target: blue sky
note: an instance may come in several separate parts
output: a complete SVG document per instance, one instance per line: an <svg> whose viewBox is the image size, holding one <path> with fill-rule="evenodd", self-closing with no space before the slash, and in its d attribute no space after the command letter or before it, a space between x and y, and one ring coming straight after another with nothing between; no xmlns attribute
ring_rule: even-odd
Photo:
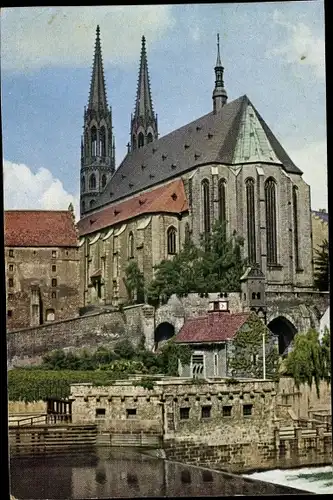
<svg viewBox="0 0 333 500"><path fill-rule="evenodd" d="M80 156L80 140L83 123L83 110L88 98L94 47L96 24L100 25L103 58L109 104L112 104L117 166L124 157L129 136L130 115L134 108L142 34L146 35L149 69L154 107L158 114L159 132L161 136L211 111L216 53L216 32L220 33L222 62L225 68L225 84L230 101L246 93L294 161L304 171L304 179L311 185L313 209L327 208L326 108L324 17L323 0L300 2L290 2L132 6L6 8L1 11L1 68L5 201L5 208L66 208L71 200L78 207Z"/></svg>

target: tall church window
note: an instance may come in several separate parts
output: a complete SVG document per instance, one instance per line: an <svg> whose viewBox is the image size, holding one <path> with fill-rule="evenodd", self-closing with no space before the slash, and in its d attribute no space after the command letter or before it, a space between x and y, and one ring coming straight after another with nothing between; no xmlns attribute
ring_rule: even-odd
<svg viewBox="0 0 333 500"><path fill-rule="evenodd" d="M245 180L246 192L247 216L247 229L248 251L248 255L249 263L256 263L256 251L255 218L255 210L254 187L254 181L251 177Z"/></svg>
<svg viewBox="0 0 333 500"><path fill-rule="evenodd" d="M128 258L130 259L134 257L134 238L132 230L129 234L128 241Z"/></svg>
<svg viewBox="0 0 333 500"><path fill-rule="evenodd" d="M89 181L89 189L91 190L96 189L96 177L94 173L93 172L90 176Z"/></svg>
<svg viewBox="0 0 333 500"><path fill-rule="evenodd" d="M100 152L100 156L105 157L106 155L106 133L105 128L103 125L100 130L100 145L99 143L100 149L99 147Z"/></svg>
<svg viewBox="0 0 333 500"><path fill-rule="evenodd" d="M218 200L219 218L220 222L222 222L225 226L226 222L226 183L225 179L221 179L219 182L218 187Z"/></svg>
<svg viewBox="0 0 333 500"><path fill-rule="evenodd" d="M202 196L203 218L203 224L204 234L208 234L210 231L210 206L209 185L209 181L205 178L202 182Z"/></svg>
<svg viewBox="0 0 333 500"><path fill-rule="evenodd" d="M167 232L167 251L169 255L173 255L176 254L176 235L177 231L176 230L173 226L169 228Z"/></svg>
<svg viewBox="0 0 333 500"><path fill-rule="evenodd" d="M104 173L102 176L102 188L104 188L106 184L106 176Z"/></svg>
<svg viewBox="0 0 333 500"><path fill-rule="evenodd" d="M267 261L268 265L273 264L277 264L277 239L276 216L276 181L272 178L268 178L265 183L265 195L266 217L266 231L267 253Z"/></svg>
<svg viewBox="0 0 333 500"><path fill-rule="evenodd" d="M294 246L295 264L296 270L300 268L299 254L298 235L299 231L298 230L298 188L295 186L293 186L292 194L293 196L293 208L294 230Z"/></svg>
<svg viewBox="0 0 333 500"><path fill-rule="evenodd" d="M84 175L81 179L81 191L84 192L85 190L85 177Z"/></svg>
<svg viewBox="0 0 333 500"><path fill-rule="evenodd" d="M91 155L92 157L96 157L97 155L97 130L95 126L93 126L91 130Z"/></svg>
<svg viewBox="0 0 333 500"><path fill-rule="evenodd" d="M144 147L144 136L142 132L140 132L138 136L138 148L142 147L143 145Z"/></svg>
<svg viewBox="0 0 333 500"><path fill-rule="evenodd" d="M153 141L153 138L152 133L149 133L147 137L147 143L149 143Z"/></svg>

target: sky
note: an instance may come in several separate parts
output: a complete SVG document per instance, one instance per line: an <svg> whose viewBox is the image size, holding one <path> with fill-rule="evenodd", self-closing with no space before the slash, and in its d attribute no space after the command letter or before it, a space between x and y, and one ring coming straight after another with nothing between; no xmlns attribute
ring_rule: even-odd
<svg viewBox="0 0 333 500"><path fill-rule="evenodd" d="M142 35L145 34L153 104L158 116L159 132L162 136L211 111L216 55L216 34L220 33L222 62L224 66L224 80L229 102L246 94L299 168L304 172L304 179L311 187L312 209L327 208L326 103L325 64L324 6L322 0L311 1L162 5L71 7L45 7L5 8L1 10L1 77L4 168L4 203L6 209L66 209L71 201L78 215L79 192L80 148L84 108L88 100L97 23L100 27L105 79L109 103L112 107L117 167L126 154L131 113L134 109Z"/></svg>

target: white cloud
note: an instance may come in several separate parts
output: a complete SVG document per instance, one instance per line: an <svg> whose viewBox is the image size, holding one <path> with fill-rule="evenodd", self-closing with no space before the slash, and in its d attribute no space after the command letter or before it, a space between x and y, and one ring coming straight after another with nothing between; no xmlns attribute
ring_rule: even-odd
<svg viewBox="0 0 333 500"><path fill-rule="evenodd" d="M2 9L1 35L1 63L3 69L22 71L27 71L48 66L58 66L85 67L92 64L93 50L95 36L96 24L100 24L103 57L104 63L121 64L137 61L140 52L141 42L141 36L145 35L149 44L162 37L166 30L173 26L173 19L171 13L172 5L140 5L134 6L53 7L42 7L8 8Z"/></svg>
<svg viewBox="0 0 333 500"><path fill-rule="evenodd" d="M301 65L306 65L311 67L314 71L317 77L321 79L325 79L325 40L315 35L308 26L301 22L294 24L289 23L279 11L275 10L273 17L273 22L283 27L285 32L285 37L284 42L277 47L267 52L267 56L274 56L278 55L283 57L288 64L292 65L293 70L298 71Z"/></svg>
<svg viewBox="0 0 333 500"><path fill-rule="evenodd" d="M302 148L297 149L287 148L291 158L294 162L304 173L304 180L311 186L311 208L315 210L321 208L327 208L327 159L327 144L325 140L314 142Z"/></svg>
<svg viewBox="0 0 333 500"><path fill-rule="evenodd" d="M25 209L66 210L71 202L73 204L76 217L79 217L79 195L74 196L65 190L61 181L53 176L51 172L45 168L41 168L35 174L26 164L17 164L4 159L4 203L5 209Z"/></svg>

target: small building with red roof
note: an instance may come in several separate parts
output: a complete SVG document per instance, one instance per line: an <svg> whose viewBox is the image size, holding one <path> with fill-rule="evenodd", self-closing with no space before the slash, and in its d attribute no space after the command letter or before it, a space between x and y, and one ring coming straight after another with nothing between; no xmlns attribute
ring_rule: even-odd
<svg viewBox="0 0 333 500"><path fill-rule="evenodd" d="M173 341L177 344L186 345L191 348L192 354L190 363L186 365L179 362L179 376L184 377L202 378L239 377L257 377L263 376L263 343L261 339L265 334L265 355L268 359L272 349L276 348L276 339L261 319L253 311L247 312L230 313L228 306L228 300L220 298L210 303L210 308L206 316L188 318ZM250 338L255 327L257 337L259 331L261 332L259 342L250 342L245 344L243 351L237 347L237 356L244 356L244 368L238 369L229 362L235 357L235 348L234 344L239 334L244 334Z"/></svg>
<svg viewBox="0 0 333 500"><path fill-rule="evenodd" d="M73 212L69 210L9 210L4 212L4 225L6 280L7 330L11 331L77 316L81 305L78 238Z"/></svg>

